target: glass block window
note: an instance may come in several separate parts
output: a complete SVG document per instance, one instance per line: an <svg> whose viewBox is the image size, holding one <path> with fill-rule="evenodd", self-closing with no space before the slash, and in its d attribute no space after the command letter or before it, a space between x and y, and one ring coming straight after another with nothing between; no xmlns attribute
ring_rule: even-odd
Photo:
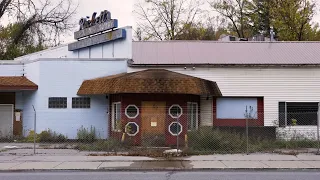
<svg viewBox="0 0 320 180"><path fill-rule="evenodd" d="M90 97L76 97L72 98L72 108L90 108L91 101Z"/></svg>
<svg viewBox="0 0 320 180"><path fill-rule="evenodd" d="M67 108L67 97L49 97L48 106L50 108L55 108L59 109L63 108Z"/></svg>

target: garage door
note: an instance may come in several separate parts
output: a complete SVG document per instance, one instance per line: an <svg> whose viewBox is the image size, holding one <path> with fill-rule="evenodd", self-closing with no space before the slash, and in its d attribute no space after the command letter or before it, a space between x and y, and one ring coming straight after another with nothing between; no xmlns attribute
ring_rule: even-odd
<svg viewBox="0 0 320 180"><path fill-rule="evenodd" d="M12 135L12 131L13 113L13 105L0 105L0 137L9 137Z"/></svg>

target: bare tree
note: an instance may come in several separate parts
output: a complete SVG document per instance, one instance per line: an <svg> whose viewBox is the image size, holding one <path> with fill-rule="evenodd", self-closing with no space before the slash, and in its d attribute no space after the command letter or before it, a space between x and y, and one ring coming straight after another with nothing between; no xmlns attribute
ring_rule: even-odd
<svg viewBox="0 0 320 180"><path fill-rule="evenodd" d="M13 22L19 24L20 26L19 30L15 32L15 36L13 39L12 43L15 44L22 40L29 32L32 36L36 35L39 41L53 41L56 45L59 41L60 34L72 29L75 25L75 23L71 22L73 16L78 6L73 4L75 3L71 0L60 0L56 1L48 0L3 0L0 4L0 18L6 13L8 14L9 18L11 18Z"/></svg>
<svg viewBox="0 0 320 180"><path fill-rule="evenodd" d="M174 40L181 31L184 25L193 23L197 17L201 12L200 6L203 4L201 0L144 0L143 2L139 2L135 4L135 13L138 19L137 25L140 30L147 36L143 39L170 40Z"/></svg>
<svg viewBox="0 0 320 180"><path fill-rule="evenodd" d="M245 27L250 24L248 22L248 17L249 13L246 11L248 10L247 6L249 5L249 1L247 0L216 0L209 2L212 8L213 6L214 10L224 17L225 17L230 21L235 32L237 33L238 37L243 38L246 36L246 30L250 28Z"/></svg>
<svg viewBox="0 0 320 180"><path fill-rule="evenodd" d="M2 0L0 3L0 20L1 18L4 14L8 8L12 1L13 0Z"/></svg>

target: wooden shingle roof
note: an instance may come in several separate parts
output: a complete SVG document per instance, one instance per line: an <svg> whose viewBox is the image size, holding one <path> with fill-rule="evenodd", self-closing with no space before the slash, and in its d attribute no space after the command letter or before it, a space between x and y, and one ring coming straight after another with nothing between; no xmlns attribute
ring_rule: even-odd
<svg viewBox="0 0 320 180"><path fill-rule="evenodd" d="M0 76L0 90L36 90L38 89L38 85L37 85L25 77L23 76Z"/></svg>
<svg viewBox="0 0 320 180"><path fill-rule="evenodd" d="M216 82L211 81L199 78L178 73L162 69L150 69L131 73L125 73L104 77L88 80L84 81L78 91L77 95L86 95L109 94L132 93L146 93L181 94L208 95L213 96L220 96L222 95Z"/></svg>

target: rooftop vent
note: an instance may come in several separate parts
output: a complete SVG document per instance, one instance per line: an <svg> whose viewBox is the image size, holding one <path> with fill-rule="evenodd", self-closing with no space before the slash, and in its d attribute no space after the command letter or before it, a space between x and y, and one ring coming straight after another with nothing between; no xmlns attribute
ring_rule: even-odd
<svg viewBox="0 0 320 180"><path fill-rule="evenodd" d="M237 41L237 37L229 35L222 34L219 39L218 41Z"/></svg>

